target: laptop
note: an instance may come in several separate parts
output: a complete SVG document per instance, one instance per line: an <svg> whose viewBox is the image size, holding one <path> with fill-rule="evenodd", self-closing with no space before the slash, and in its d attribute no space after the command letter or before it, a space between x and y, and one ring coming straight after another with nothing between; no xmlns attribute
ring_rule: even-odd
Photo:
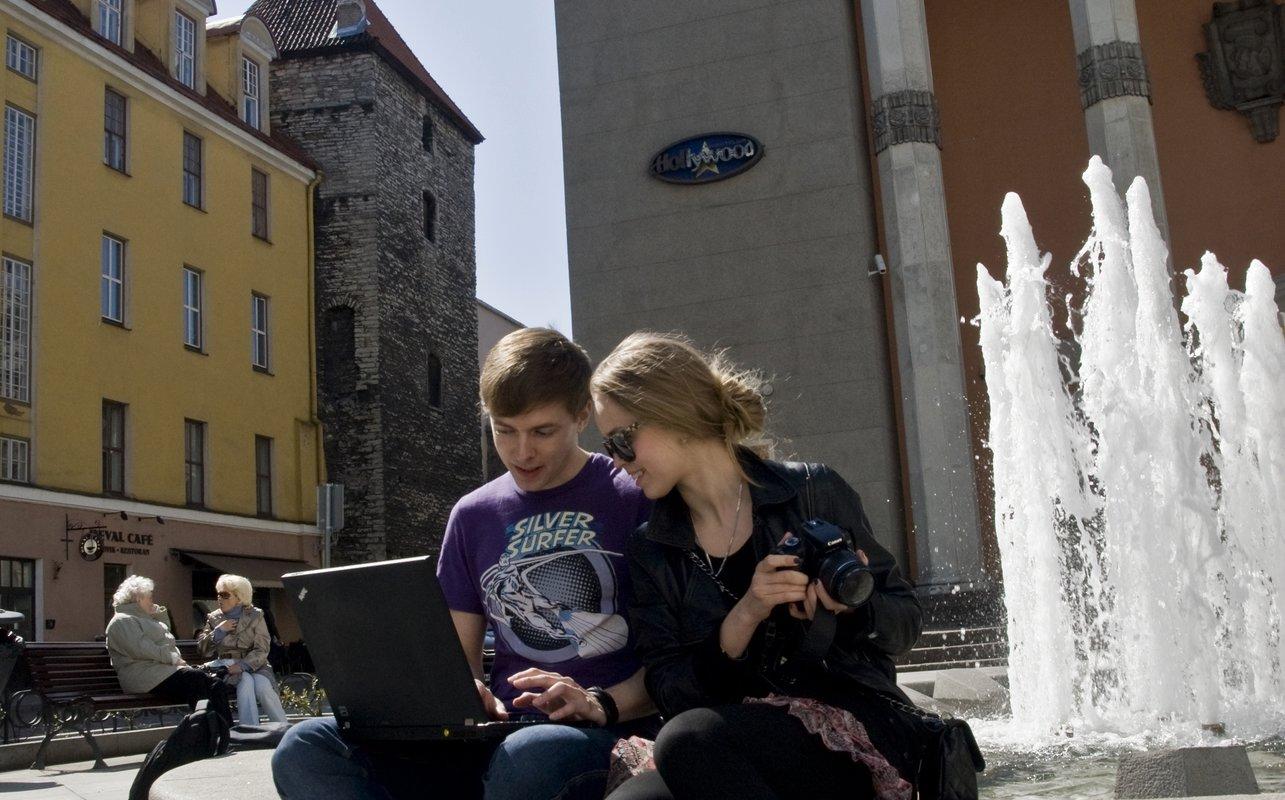
<svg viewBox="0 0 1285 800"><path fill-rule="evenodd" d="M413 558L284 574L283 586L294 607L308 649L343 736L362 743L500 739L519 728L549 722L544 715L526 715L505 721L490 721L480 698L436 576L433 555Z"/></svg>

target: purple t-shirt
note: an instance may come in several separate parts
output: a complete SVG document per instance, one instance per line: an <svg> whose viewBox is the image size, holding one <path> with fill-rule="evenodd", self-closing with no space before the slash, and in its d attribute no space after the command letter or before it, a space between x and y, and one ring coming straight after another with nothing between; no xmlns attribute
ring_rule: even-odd
<svg viewBox="0 0 1285 800"><path fill-rule="evenodd" d="M448 521L437 572L448 605L452 610L485 615L495 632L495 660L491 675L492 690L508 707L518 693L507 680L510 675L533 666L569 676L584 686L610 686L631 676L641 665L633 653L626 604L629 586L625 545L632 533L648 516L651 506L631 478L602 454L592 454L580 473L559 487L533 492L520 490L508 472L464 497L455 506Z"/></svg>

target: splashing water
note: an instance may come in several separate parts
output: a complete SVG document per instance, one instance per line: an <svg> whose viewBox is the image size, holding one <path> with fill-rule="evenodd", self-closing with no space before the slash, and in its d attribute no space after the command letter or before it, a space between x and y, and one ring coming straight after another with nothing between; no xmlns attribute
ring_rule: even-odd
<svg viewBox="0 0 1285 800"><path fill-rule="evenodd" d="M1222 723L1235 738L1258 739L1285 734L1285 645L1282 641L1285 576L1285 346L1268 269L1258 260L1250 265L1244 293L1230 290L1225 269L1207 253L1198 272L1185 271L1184 328L1174 304L1166 247L1153 218L1147 185L1138 177L1121 203L1108 168L1095 156L1083 176L1093 204L1093 232L1071 266L1076 275L1084 264L1088 291L1083 307L1067 309L1079 364L1055 336L1045 274L1052 256L1040 254L1020 199L1009 193L1001 209L1008 264L1006 286L978 265L979 324L990 406L989 446L993 453L996 518L1008 613L1012 719L1003 723L1004 739L1033 747L1075 735L1130 741L1197 741L1201 724Z"/></svg>

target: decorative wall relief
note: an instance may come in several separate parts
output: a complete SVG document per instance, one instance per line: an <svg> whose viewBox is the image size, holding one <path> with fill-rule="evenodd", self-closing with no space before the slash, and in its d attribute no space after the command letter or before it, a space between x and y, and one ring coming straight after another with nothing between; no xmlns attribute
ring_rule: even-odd
<svg viewBox="0 0 1285 800"><path fill-rule="evenodd" d="M1253 135L1259 143L1273 142L1279 134L1279 110L1285 99L1285 8L1273 0L1239 0L1214 3L1212 20L1204 26L1209 51L1196 55L1208 99L1215 108L1238 111L1248 117Z"/></svg>

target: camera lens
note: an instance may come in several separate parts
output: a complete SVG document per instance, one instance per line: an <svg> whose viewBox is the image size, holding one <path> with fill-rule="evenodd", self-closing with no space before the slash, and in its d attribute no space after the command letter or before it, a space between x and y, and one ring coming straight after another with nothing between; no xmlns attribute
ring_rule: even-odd
<svg viewBox="0 0 1285 800"><path fill-rule="evenodd" d="M873 592L875 587L874 575L859 562L855 554L846 550L829 553L824 559L819 570L819 577L827 592L836 600L850 607L857 607L865 603Z"/></svg>
<svg viewBox="0 0 1285 800"><path fill-rule="evenodd" d="M865 603L873 592L875 585L873 573L857 565L851 565L848 569L840 571L831 583L831 593L833 597L846 605L855 608Z"/></svg>

